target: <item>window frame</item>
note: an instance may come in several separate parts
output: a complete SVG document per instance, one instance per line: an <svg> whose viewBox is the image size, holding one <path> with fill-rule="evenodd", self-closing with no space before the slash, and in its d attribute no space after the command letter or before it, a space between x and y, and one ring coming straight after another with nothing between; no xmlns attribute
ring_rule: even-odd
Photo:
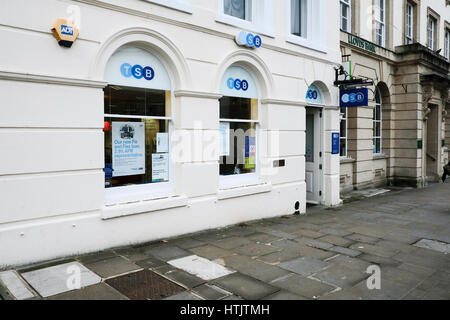
<svg viewBox="0 0 450 320"><path fill-rule="evenodd" d="M414 6L411 2L407 1L406 0L405 17L405 44L408 45L414 43ZM411 11L409 14L409 10Z"/></svg>
<svg viewBox="0 0 450 320"><path fill-rule="evenodd" d="M273 13L274 9L272 0L252 0L251 9L251 20L244 20L224 13L224 0L217 0L217 15L215 21L219 23L227 24L235 27L271 37L275 37L274 28L274 20Z"/></svg>
<svg viewBox="0 0 450 320"><path fill-rule="evenodd" d="M437 19L431 15L429 13L428 17L427 28L427 48L434 51L435 50L436 40L436 31Z"/></svg>
<svg viewBox="0 0 450 320"><path fill-rule="evenodd" d="M241 0L244 1L245 10L244 15L245 15L244 19L225 13L225 1L227 1L228 0L224 0L222 1L223 5L223 13L228 16L233 18L245 21L252 22L253 20L253 13L254 11L252 10L253 4L253 0Z"/></svg>
<svg viewBox="0 0 450 320"><path fill-rule="evenodd" d="M229 123L233 122L238 123L251 123L255 124L255 135L256 151L255 168L255 172L251 173L238 174L226 176L225 175L221 175L219 170L219 190L225 190L240 187L244 187L261 184L260 183L261 162L260 157L260 146L259 146L261 139L260 140L261 130L261 101L258 97L257 102L258 100L257 112L258 116L256 120L242 119L233 119L219 118L219 127L221 123ZM220 156L219 158L219 167L220 165ZM250 98L244 98L247 99L252 99ZM220 103L219 108L220 110Z"/></svg>
<svg viewBox="0 0 450 320"><path fill-rule="evenodd" d="M327 17L320 13L324 12L328 12L325 8L326 4L326 0L307 0L307 24L306 37L301 37L291 33L291 0L286 0L285 4L287 13L286 20L286 42L324 53L328 53L327 42L327 36L326 32L327 26ZM311 19L314 15L315 19Z"/></svg>
<svg viewBox="0 0 450 320"><path fill-rule="evenodd" d="M379 88L376 88L375 97L375 104L373 112L373 120L372 118L373 126L373 153L374 155L378 155L382 154L382 105L383 105L381 92ZM380 134L379 136L375 135L376 131L376 124L379 123L380 130ZM379 146L380 146L379 150L376 149L377 144L376 143L377 138L380 142ZM379 114L379 119L375 119L377 118L376 113L377 115L377 109L378 107L380 111ZM379 98L379 102L378 103L377 98Z"/></svg>
<svg viewBox="0 0 450 320"><path fill-rule="evenodd" d="M106 206L121 204L125 203L143 201L170 197L175 195L175 164L172 158L173 152L173 146L171 138L175 131L173 121L174 118L172 101L174 101L174 94L173 90L170 90L170 101L171 105L169 106L170 114L164 117L156 116L134 116L122 114L103 114L103 118L119 118L142 119L164 120L168 122L169 144L169 181L165 182L151 183L127 186L113 187L108 188L104 187L105 196L105 200L104 202ZM115 85L111 83L107 85Z"/></svg>
<svg viewBox="0 0 450 320"><path fill-rule="evenodd" d="M143 0L143 1L156 4L165 7L169 8L188 13L192 14L193 12L190 0Z"/></svg>
<svg viewBox="0 0 450 320"><path fill-rule="evenodd" d="M450 61L450 28L448 27L446 27L444 33L444 57L448 60L446 61Z"/></svg>
<svg viewBox="0 0 450 320"><path fill-rule="evenodd" d="M374 30L375 34L375 41L374 41L377 45L382 47L386 47L386 0L375 0L375 7L374 20L375 26ZM378 23L381 27L382 32L381 35L381 43L378 42L378 32L377 34L378 27L377 29ZM383 4L383 8L381 8L381 4ZM381 15L381 11L382 9L382 13Z"/></svg>
<svg viewBox="0 0 450 320"><path fill-rule="evenodd" d="M340 148L340 157L343 159L347 159L348 157L348 108L340 108L340 124L343 120L345 123L345 136L342 135L342 132L340 132L340 141L343 140L345 140L345 149L343 153L341 147ZM342 110L344 110L344 113L342 113Z"/></svg>
<svg viewBox="0 0 450 320"><path fill-rule="evenodd" d="M352 32L352 0L340 0L340 29L343 31L350 33ZM345 6L347 7L347 15L348 15L346 19L347 19L347 30L343 29L342 26L343 17L342 12L342 7Z"/></svg>

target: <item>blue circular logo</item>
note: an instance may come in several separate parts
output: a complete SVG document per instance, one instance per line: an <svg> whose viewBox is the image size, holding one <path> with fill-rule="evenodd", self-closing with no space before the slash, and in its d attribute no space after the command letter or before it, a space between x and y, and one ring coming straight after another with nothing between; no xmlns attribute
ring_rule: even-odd
<svg viewBox="0 0 450 320"><path fill-rule="evenodd" d="M357 94L353 93L349 95L349 100L351 103L355 103L356 101L356 95Z"/></svg>
<svg viewBox="0 0 450 320"><path fill-rule="evenodd" d="M233 78L229 78L227 81L227 85L229 89L234 89L234 80Z"/></svg>
<svg viewBox="0 0 450 320"><path fill-rule="evenodd" d="M245 80L243 80L241 84L242 88L243 91L247 91L249 87L249 85L247 81Z"/></svg>
<svg viewBox="0 0 450 320"><path fill-rule="evenodd" d="M234 83L234 87L236 90L240 90L242 87L242 83L240 79L236 79Z"/></svg>
<svg viewBox="0 0 450 320"><path fill-rule="evenodd" d="M132 74L131 73L132 66L130 64L126 63L125 63L121 65L120 70L122 75L127 78L131 77Z"/></svg>
<svg viewBox="0 0 450 320"><path fill-rule="evenodd" d="M254 44L254 45L256 48L260 48L262 44L262 40L260 36L256 35L258 36L255 36L253 40Z"/></svg>
<svg viewBox="0 0 450 320"><path fill-rule="evenodd" d="M357 101L359 102L363 102L364 98L364 94L360 93L357 93L356 98Z"/></svg>
<svg viewBox="0 0 450 320"><path fill-rule="evenodd" d="M247 35L247 45L251 47L254 46L254 35L250 33L248 34Z"/></svg>
<svg viewBox="0 0 450 320"><path fill-rule="evenodd" d="M154 68L149 67L145 67L143 70L143 77L147 80L149 81L153 79L155 75L155 73L153 69Z"/></svg>
<svg viewBox="0 0 450 320"><path fill-rule="evenodd" d="M141 79L143 76L143 67L139 65L134 65L131 70L133 77L135 77L137 79Z"/></svg>

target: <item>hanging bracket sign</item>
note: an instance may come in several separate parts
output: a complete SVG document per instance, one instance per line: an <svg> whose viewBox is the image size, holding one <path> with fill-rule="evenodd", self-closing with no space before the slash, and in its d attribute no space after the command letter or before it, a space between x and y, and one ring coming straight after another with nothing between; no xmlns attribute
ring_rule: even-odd
<svg viewBox="0 0 450 320"><path fill-rule="evenodd" d="M368 106L368 88L357 88L359 89L341 90L340 91L340 107L351 107Z"/></svg>

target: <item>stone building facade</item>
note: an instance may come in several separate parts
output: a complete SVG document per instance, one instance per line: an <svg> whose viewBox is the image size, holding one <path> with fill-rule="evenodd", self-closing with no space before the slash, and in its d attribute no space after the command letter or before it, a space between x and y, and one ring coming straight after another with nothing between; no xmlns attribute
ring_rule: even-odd
<svg viewBox="0 0 450 320"><path fill-rule="evenodd" d="M450 5L448 1L384 0L340 0L341 10L341 34L340 39L343 64L353 77L366 78L374 82L374 86L369 87L369 107L341 108L341 167L340 174L341 192L368 187L391 185L405 185L419 187L426 185L427 181L437 181L442 172L442 167L448 160L448 151L450 147L450 135L448 91L450 87L449 72L449 37Z"/></svg>

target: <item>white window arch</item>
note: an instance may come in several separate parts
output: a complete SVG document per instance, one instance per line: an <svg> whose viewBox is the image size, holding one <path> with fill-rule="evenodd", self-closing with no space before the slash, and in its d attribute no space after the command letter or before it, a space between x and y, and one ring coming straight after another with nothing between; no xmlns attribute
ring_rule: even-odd
<svg viewBox="0 0 450 320"><path fill-rule="evenodd" d="M377 87L375 91L375 106L373 110L373 153L376 154L381 154L382 150L382 97L381 92L378 87Z"/></svg>

